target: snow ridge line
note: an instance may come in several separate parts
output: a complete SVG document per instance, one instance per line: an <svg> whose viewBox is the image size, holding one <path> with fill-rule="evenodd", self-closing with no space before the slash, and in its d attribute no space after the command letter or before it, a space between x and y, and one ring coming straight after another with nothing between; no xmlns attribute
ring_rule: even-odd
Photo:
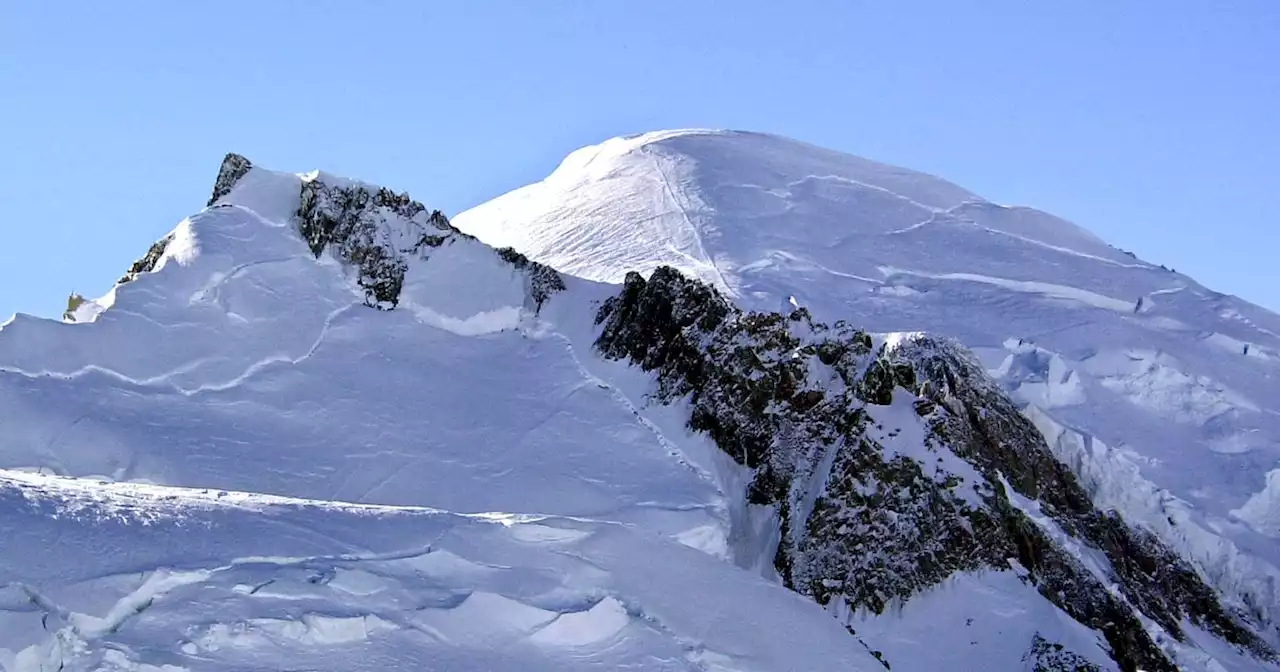
<svg viewBox="0 0 1280 672"><path fill-rule="evenodd" d="M892 236L911 232L925 227L937 221L939 214L950 214L950 211L939 211L935 210L929 217L914 224L901 228L888 231L883 234L886 236ZM853 236L846 236L841 242L851 237Z"/></svg>
<svg viewBox="0 0 1280 672"><path fill-rule="evenodd" d="M1092 260L1122 268L1147 269L1154 268L1151 264L1143 263L1133 264L1121 262L1103 257L1048 243L1016 234L980 225L966 219L965 222L986 232L1011 238L1058 252Z"/></svg>
<svg viewBox="0 0 1280 672"><path fill-rule="evenodd" d="M878 269L887 277L898 275L906 275L938 280L952 280L974 282L996 286L1014 292L1040 295L1055 299L1073 301L1090 307L1104 309L1125 314L1133 312L1133 302L1117 299L1087 290L1069 286L1035 281L1022 281L970 273L929 273L886 266L882 266Z"/></svg>
<svg viewBox="0 0 1280 672"><path fill-rule="evenodd" d="M249 262L237 265L225 273L219 273L212 277L208 284L191 297L191 302L214 302L227 313L231 312L222 300L221 289L226 283L238 277L244 272L254 267L272 264L298 261L298 257L279 257Z"/></svg>
<svg viewBox="0 0 1280 672"><path fill-rule="evenodd" d="M988 233L1009 238L1064 254L1099 262L1121 268L1152 269L1157 267L1149 263L1127 263L1057 245L1014 233L981 225L971 219L956 213L960 208L977 204L996 205L984 200L968 200L947 209L932 208L906 198L902 197L913 204L932 211L932 216L912 225L886 232L884 235L897 235L911 232L941 221L939 215L949 215L956 221ZM1182 287L1162 291L1177 291ZM890 191L883 190L890 194L901 196ZM872 185L864 185L875 189ZM1008 206L995 206L1002 208Z"/></svg>
<svg viewBox="0 0 1280 672"><path fill-rule="evenodd" d="M185 388L171 381L173 377L192 372L207 362L208 358L197 359L160 374L146 378L134 378L113 369L96 365L89 365L68 373L49 371L31 371L15 367L0 366L0 373L9 373L31 378L53 378L68 381L73 381L92 374L101 374L121 382L140 387L165 385L178 394L190 397L201 393L225 391L239 386L258 373L269 367L277 364L298 365L310 358L323 343L334 321L349 310L362 306L353 303L338 308L327 315L319 333L307 351L299 357L291 357L287 355L274 355L250 364L244 371L224 382L200 385L192 388Z"/></svg>
<svg viewBox="0 0 1280 672"><path fill-rule="evenodd" d="M787 188L790 189L810 181L828 181L854 185L891 196L901 200L909 204L934 213L943 212L942 209L924 204L904 195L887 188L857 180L836 175L808 175L797 180L792 181L787 184Z"/></svg>

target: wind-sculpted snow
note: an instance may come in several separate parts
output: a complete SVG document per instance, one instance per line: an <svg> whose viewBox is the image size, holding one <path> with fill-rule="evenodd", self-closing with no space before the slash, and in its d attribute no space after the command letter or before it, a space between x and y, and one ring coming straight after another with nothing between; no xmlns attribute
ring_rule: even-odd
<svg viewBox="0 0 1280 672"><path fill-rule="evenodd" d="M289 499L248 493L123 484L85 484L73 480L0 472L0 524L7 548L38 549L57 538L60 553L7 553L0 579L0 668L17 672L99 670L143 671L296 669L341 671L411 669L499 670L696 669L703 670L873 670L879 664L834 622L783 588L726 568L714 558L628 526L584 519L493 513L461 515L420 507L391 507ZM73 550L93 549L93 563Z"/></svg>
<svg viewBox="0 0 1280 672"><path fill-rule="evenodd" d="M771 136L724 131L669 131L609 141L574 153L547 178L454 217L456 226L494 245L511 245L529 256L586 278L617 282L632 270L646 275L664 264L715 286L744 309L774 310L791 297L822 321L846 320L879 332L925 331L954 337L974 349L1047 436L1056 456L1073 468L1098 507L1118 509L1128 519L1153 531L1221 592L1226 603L1254 614L1273 643L1280 642L1280 547L1272 473L1280 455L1280 315L1204 288L1190 278L1117 249L1077 226L1033 209L999 206L936 178Z"/></svg>

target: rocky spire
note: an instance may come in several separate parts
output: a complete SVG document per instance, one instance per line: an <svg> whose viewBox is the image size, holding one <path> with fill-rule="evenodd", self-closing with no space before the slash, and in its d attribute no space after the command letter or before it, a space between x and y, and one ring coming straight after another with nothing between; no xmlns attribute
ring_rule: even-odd
<svg viewBox="0 0 1280 672"><path fill-rule="evenodd" d="M239 180L254 166L246 157L233 153L228 153L223 160L217 176L211 197L206 207L214 205L216 201L228 194Z"/></svg>

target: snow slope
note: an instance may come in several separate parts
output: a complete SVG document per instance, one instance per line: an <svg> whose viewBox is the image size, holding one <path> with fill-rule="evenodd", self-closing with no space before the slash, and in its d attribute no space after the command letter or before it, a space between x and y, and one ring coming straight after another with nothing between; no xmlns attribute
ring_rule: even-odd
<svg viewBox="0 0 1280 672"><path fill-rule="evenodd" d="M7 548L40 549L56 538L61 553L6 554L5 581L0 587L0 670L252 670L285 669L382 670L397 669L520 670L659 669L868 669L869 656L834 622L793 594L743 572L727 572L717 559L632 527L589 519L497 513L461 515L428 508L349 504L235 492L118 483L102 484L0 470L0 524ZM690 600L713 602L717 608L688 609ZM93 549L95 561L88 563L74 548Z"/></svg>
<svg viewBox="0 0 1280 672"><path fill-rule="evenodd" d="M1072 466L1098 503L1148 527L1187 558L1233 603L1275 626L1280 618L1280 316L1118 250L1078 226L1034 209L996 205L938 178L764 134L686 129L619 138L573 152L550 176L455 217L454 225L493 245L510 245L532 258L594 281L618 282L627 271L669 265L720 287L745 307L771 311L793 299L824 320L844 319L878 331L927 331L955 336L977 351L1046 435L1059 458Z"/></svg>
<svg viewBox="0 0 1280 672"><path fill-rule="evenodd" d="M183 221L105 297L61 322L17 315L0 331L0 670L310 670L507 669L870 670L881 664L810 601L729 562L731 502L714 479L608 383L590 372L593 302L613 289L569 277L569 299L540 311L530 305L531 270L442 225L391 192L321 173L274 173L228 159L212 206ZM369 236L401 245L412 235L428 242L408 260L396 310L377 310L360 277L332 251L313 254L294 219L306 193L336 199L372 194L392 205L368 209ZM346 200L331 210L342 217L354 207Z"/></svg>

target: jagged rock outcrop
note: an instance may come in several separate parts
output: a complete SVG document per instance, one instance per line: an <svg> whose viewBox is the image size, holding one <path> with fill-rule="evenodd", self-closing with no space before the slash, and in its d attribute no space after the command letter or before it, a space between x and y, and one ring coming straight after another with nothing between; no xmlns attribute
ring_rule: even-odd
<svg viewBox="0 0 1280 672"><path fill-rule="evenodd" d="M1099 667L1078 654L1065 649L1061 644L1049 641L1038 634L1033 637L1032 644L1022 661L1026 664L1025 669L1029 672L1099 672Z"/></svg>
<svg viewBox="0 0 1280 672"><path fill-rule="evenodd" d="M648 278L629 273L620 293L599 308L597 349L607 357L628 360L657 375L656 401L689 400L691 429L705 432L733 459L755 471L747 493L751 502L776 506L782 531L774 563L785 584L839 614L863 608L878 612L958 572L979 570L1014 571L1074 619L1102 633L1122 670L1176 670L1145 629L1139 614L1156 622L1174 639L1187 637L1179 624L1186 619L1269 661L1276 655L1246 624L1244 616L1226 610L1203 580L1153 535L1130 527L1115 513L1097 511L1072 474L1052 456L1042 437L963 347L952 341L919 334L877 347L872 336L840 322L832 326L814 322L804 308L786 315L742 312L708 286L663 266ZM924 446L896 445L897 428L883 427L884 408L906 399L925 430ZM1103 553L1110 562L1110 576L1096 577L1054 535ZM1039 669L1070 669L1074 659L1047 643L1034 652ZM1049 523L1031 519L1018 502L1037 504Z"/></svg>
<svg viewBox="0 0 1280 672"><path fill-rule="evenodd" d="M398 304L406 273L414 260L425 261L435 248L474 238L456 229L439 210L430 211L406 194L397 194L387 189L356 183L332 184L319 176L303 182L300 204L296 217L299 232L317 258L327 250L357 271L356 281L364 291L367 305L382 309L394 309ZM536 311L555 292L566 288L557 272L507 248L495 251L498 256L527 276L526 294Z"/></svg>
<svg viewBox="0 0 1280 672"><path fill-rule="evenodd" d="M399 305L406 274L413 263L427 260L435 249L461 240L476 241L453 226L440 210L430 210L404 193L397 193L385 188L316 173L301 180L299 204L295 216L297 230L317 258L327 251L355 271L355 281L364 293L366 305L383 310L393 309ZM495 250L498 256L525 275L528 306L537 311L552 294L566 289L558 271L528 259L510 248ZM230 152L222 161L208 205L212 206L229 194L254 167L251 160ZM134 265L125 281L153 268L168 241L164 240L153 247L146 257Z"/></svg>
<svg viewBox="0 0 1280 672"><path fill-rule="evenodd" d="M229 193L238 181L252 169L253 165L247 158L235 153L228 153L223 160L213 188L212 194L206 206L212 206L221 198Z"/></svg>
<svg viewBox="0 0 1280 672"><path fill-rule="evenodd" d="M237 154L228 153L222 161L207 208L213 206L219 199L228 194L238 181L246 175L253 166L249 160ZM168 235L153 243L143 257L134 262L125 274L116 283L123 284L135 280L139 275L153 271L172 240L173 235Z"/></svg>
<svg viewBox="0 0 1280 672"><path fill-rule="evenodd" d="M438 210L428 213L423 205L410 199L407 194L396 194L385 188L373 188L360 184L332 185L318 177L303 182L300 205L296 214L299 232L317 258L327 249L356 270L356 281L364 291L367 305L383 309L394 308L398 303L410 258L427 259L430 250L452 241L459 233ZM387 219L393 216L401 220L392 226Z"/></svg>
<svg viewBox="0 0 1280 672"><path fill-rule="evenodd" d="M77 293L71 293L68 299L67 306L63 314L63 320L69 322L74 322L77 309L81 307L86 301L84 297Z"/></svg>
<svg viewBox="0 0 1280 672"><path fill-rule="evenodd" d="M509 247L504 247L496 250L499 257L511 264L517 269L527 273L528 281L526 292L535 305L535 310L540 309L544 302L555 293L566 289L566 285L558 272L551 268L530 260L524 255Z"/></svg>
<svg viewBox="0 0 1280 672"><path fill-rule="evenodd" d="M168 235L153 243L144 256L133 263L127 272L116 283L121 284L133 281L141 274L153 271L172 240L172 235Z"/></svg>

